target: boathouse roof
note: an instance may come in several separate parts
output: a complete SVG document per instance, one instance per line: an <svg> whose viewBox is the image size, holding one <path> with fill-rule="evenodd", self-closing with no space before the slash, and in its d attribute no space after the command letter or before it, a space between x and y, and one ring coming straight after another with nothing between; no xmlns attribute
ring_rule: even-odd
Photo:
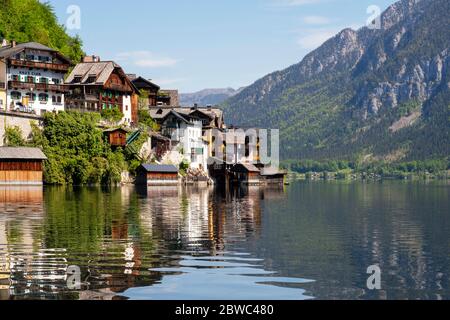
<svg viewBox="0 0 450 320"><path fill-rule="evenodd" d="M39 148L19 147L0 147L0 160L46 160L47 158L43 152Z"/></svg>
<svg viewBox="0 0 450 320"><path fill-rule="evenodd" d="M147 164L143 164L141 167L146 171L152 173L177 173L179 172L178 168L173 165L167 165Z"/></svg>

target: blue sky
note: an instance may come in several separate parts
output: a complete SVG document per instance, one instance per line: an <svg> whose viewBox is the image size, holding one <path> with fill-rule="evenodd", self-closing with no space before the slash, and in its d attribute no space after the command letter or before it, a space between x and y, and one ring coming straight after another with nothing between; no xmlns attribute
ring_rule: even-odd
<svg viewBox="0 0 450 320"><path fill-rule="evenodd" d="M340 30L346 27L356 28L364 25L370 15L366 9L371 5L377 5L384 11L395 0L166 0L162 1L146 0L113 1L101 0L50 0L61 23L65 24L69 17L67 10L70 5L77 5L81 11L81 29L68 31L72 34L79 34L83 40L86 53L100 55L103 60L115 60L129 73L135 73L153 80L164 88L178 89L182 92L191 92L207 88L239 87L249 85L268 73L285 68L300 61L304 56Z"/></svg>

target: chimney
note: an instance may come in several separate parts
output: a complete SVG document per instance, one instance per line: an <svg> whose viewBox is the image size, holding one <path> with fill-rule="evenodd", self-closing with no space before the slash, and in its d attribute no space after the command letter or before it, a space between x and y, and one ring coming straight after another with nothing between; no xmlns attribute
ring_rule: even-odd
<svg viewBox="0 0 450 320"><path fill-rule="evenodd" d="M1 45L2 48L5 47L9 46L9 41L8 43L7 39L3 39Z"/></svg>
<svg viewBox="0 0 450 320"><path fill-rule="evenodd" d="M15 48L17 44L15 40L12 40L12 48Z"/></svg>
<svg viewBox="0 0 450 320"><path fill-rule="evenodd" d="M100 62L100 57L98 56L93 55L89 56L85 56L83 59L84 64L85 63Z"/></svg>

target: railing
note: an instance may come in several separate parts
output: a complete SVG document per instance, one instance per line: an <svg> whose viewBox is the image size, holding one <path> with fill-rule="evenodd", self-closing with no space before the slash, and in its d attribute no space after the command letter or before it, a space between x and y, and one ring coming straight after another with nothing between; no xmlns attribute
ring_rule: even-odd
<svg viewBox="0 0 450 320"><path fill-rule="evenodd" d="M9 81L8 85L9 89L30 89L44 91L70 92L69 91L69 89L67 85L61 85L42 83L32 83L16 81Z"/></svg>
<svg viewBox="0 0 450 320"><path fill-rule="evenodd" d="M58 64L52 63L38 62L26 60L10 59L10 61L11 65L21 67L31 68L42 69L46 69L59 71L66 72L69 70L70 66L67 64Z"/></svg>

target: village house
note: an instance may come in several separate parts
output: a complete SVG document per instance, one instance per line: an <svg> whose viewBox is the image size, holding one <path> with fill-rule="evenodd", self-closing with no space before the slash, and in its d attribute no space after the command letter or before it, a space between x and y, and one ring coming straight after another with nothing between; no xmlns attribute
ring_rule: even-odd
<svg viewBox="0 0 450 320"><path fill-rule="evenodd" d="M172 143L172 146L178 146L180 152L190 164L190 169L199 169L206 170L207 168L208 152L208 145L203 139L202 123L201 120L194 117L179 114L177 111L171 110L160 121L163 135L171 139Z"/></svg>
<svg viewBox="0 0 450 320"><path fill-rule="evenodd" d="M175 186L179 184L179 177L178 168L173 165L142 164L137 170L136 177L136 184L146 186Z"/></svg>
<svg viewBox="0 0 450 320"><path fill-rule="evenodd" d="M43 185L43 161L47 159L43 152L37 148L15 147L0 147L0 185Z"/></svg>
<svg viewBox="0 0 450 320"><path fill-rule="evenodd" d="M7 111L11 111L31 113L41 115L46 112L56 112L64 110L65 98L68 88L64 84L64 77L71 65L71 61L57 51L38 43L33 42L17 44L14 40L10 45L7 41L3 41L0 51L0 109Z"/></svg>
<svg viewBox="0 0 450 320"><path fill-rule="evenodd" d="M69 86L70 92L66 100L66 110L76 110L84 112L100 112L103 110L117 108L124 115L119 124L130 125L136 124L138 120L138 105L139 91L129 79L121 67L113 61L101 61L99 57L93 56L89 56L84 58L82 63L78 63L67 78L65 83Z"/></svg>
<svg viewBox="0 0 450 320"><path fill-rule="evenodd" d="M159 90L157 97L157 106L161 106L178 107L180 106L179 99L179 95L178 90L170 90L164 89L166 90Z"/></svg>
<svg viewBox="0 0 450 320"><path fill-rule="evenodd" d="M149 80L145 79L141 77L136 77L132 75L128 75L128 76L138 90L143 91L148 95L148 99L147 104L148 107L155 107L157 106L158 96L158 92L160 91L160 87Z"/></svg>
<svg viewBox="0 0 450 320"><path fill-rule="evenodd" d="M163 121L170 112L174 111L185 118L193 118L202 123L202 140L207 143L206 158L215 156L214 151L214 129L222 130L226 127L224 120L223 111L217 108L210 107L202 108L195 106L190 108L182 107L166 107L159 106L155 107L150 107L150 116L159 124L163 126Z"/></svg>

